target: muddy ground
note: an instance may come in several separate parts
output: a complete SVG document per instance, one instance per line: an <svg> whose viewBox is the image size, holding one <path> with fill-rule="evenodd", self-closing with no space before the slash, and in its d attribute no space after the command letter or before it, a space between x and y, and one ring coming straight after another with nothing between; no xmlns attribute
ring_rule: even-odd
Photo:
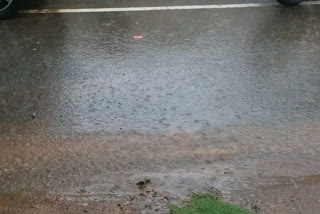
<svg viewBox="0 0 320 214"><path fill-rule="evenodd" d="M320 128L318 124L309 122L264 128L227 127L214 131L199 131L192 134L178 131L161 135L146 135L134 133L120 133L107 138L92 136L56 138L33 136L26 136L2 138L1 151L2 163L1 180L1 205L3 213L44 213L62 213L166 213L168 205L186 197L192 192L205 192L217 189L221 191L225 200L242 204L262 213L314 213L320 206L319 196L320 176L317 172L320 166L319 158ZM138 188L137 183L149 179L150 183L146 184L145 188Z"/></svg>

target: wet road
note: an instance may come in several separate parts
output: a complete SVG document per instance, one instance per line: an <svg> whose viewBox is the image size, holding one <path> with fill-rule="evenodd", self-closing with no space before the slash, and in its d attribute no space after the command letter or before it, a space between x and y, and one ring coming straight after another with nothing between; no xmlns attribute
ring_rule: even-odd
<svg viewBox="0 0 320 214"><path fill-rule="evenodd" d="M258 176L283 176L307 179L309 175L320 174L319 156L320 98L320 6L305 6L290 8L274 7L202 10L67 14L19 14L11 20L0 21L0 144L0 177L2 193L49 191L54 194L62 194L74 198L80 188L88 188L89 195L134 193L134 182L147 175L157 181L153 187L181 194L189 189L204 189L209 184L230 192L232 188L224 186L231 183L239 189L271 182L260 181ZM85 3L69 0L64 2L36 1L25 8L73 8L207 4L221 4L223 1L150 1L110 2L92 1ZM228 177L226 170L231 168L234 176ZM144 39L134 39L134 35L142 35ZM239 3L234 0L222 3ZM198 169L208 169L205 173ZM266 212L271 208L265 205ZM244 180L249 184L243 185Z"/></svg>
<svg viewBox="0 0 320 214"><path fill-rule="evenodd" d="M318 56L319 44L318 8L307 7L289 10L273 8L159 12L107 14L55 15L20 15L15 19L1 23L2 34L1 49L1 66L2 70L1 81L1 134L26 130L39 133L56 131L68 134L76 132L152 131L157 131L176 129L196 129L206 127L232 124L285 123L296 120L319 119L319 86L320 78L318 74L320 63ZM143 35L144 39L137 41L133 39L133 35ZM30 119L33 113L37 114L37 120Z"/></svg>

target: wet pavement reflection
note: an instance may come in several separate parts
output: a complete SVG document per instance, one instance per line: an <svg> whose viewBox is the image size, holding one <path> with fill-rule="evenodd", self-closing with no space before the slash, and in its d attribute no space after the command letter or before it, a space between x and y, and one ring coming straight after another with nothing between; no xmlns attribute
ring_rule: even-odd
<svg viewBox="0 0 320 214"><path fill-rule="evenodd" d="M248 124L283 123L294 120L319 119L319 74L318 13L313 12L314 8L306 7L283 12L280 8L228 10L206 11L152 12L123 14L41 15L34 15L1 23L4 35L13 39L1 41L2 56L1 100L2 133L8 133L13 128L37 132L57 131L66 133L83 132L131 130L140 131L157 131L175 129L186 129L195 130L205 127L244 123ZM142 34L145 38L136 41L132 36ZM33 113L37 114L36 120L30 119Z"/></svg>

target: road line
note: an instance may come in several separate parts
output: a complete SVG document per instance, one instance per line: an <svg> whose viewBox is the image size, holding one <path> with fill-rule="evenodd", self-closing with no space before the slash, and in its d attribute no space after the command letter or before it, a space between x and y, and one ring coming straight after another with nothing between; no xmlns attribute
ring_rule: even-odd
<svg viewBox="0 0 320 214"><path fill-rule="evenodd" d="M251 8L264 7L275 6L279 4L277 3L249 3L245 4L233 4L211 5L198 5L176 6L168 6L146 7L136 7L114 8L90 8L68 9L47 9L29 10L19 11L22 13L88 13L111 12L123 12L146 11L150 11L173 10L185 10L208 9L218 9L241 8ZM305 5L320 5L320 1L308 1L301 4Z"/></svg>

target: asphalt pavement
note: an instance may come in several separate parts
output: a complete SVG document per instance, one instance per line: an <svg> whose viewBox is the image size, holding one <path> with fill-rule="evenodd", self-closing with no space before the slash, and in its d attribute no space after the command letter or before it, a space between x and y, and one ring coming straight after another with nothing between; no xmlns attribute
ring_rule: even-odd
<svg viewBox="0 0 320 214"><path fill-rule="evenodd" d="M278 6L220 9L83 13L31 14L19 13L10 20L0 21L0 184L0 195L4 198L22 192L31 197L79 201L105 200L114 194L122 200L121 196L140 194L134 183L147 177L152 179L152 190L170 192L173 198L185 195L190 191L206 191L210 188L217 188L237 202L242 201L245 191L249 200L259 198L258 208L264 213L313 213L319 209L320 171L320 72L320 5L305 5L293 8ZM157 1L113 1L43 0L24 5L21 10L38 9L138 7L248 3L270 3L274 1L219 1L169 0ZM4 203L5 211L22 212ZM273 192L265 192L266 187L277 186ZM280 202L271 196L275 195L284 200ZM290 203L293 194L295 202ZM25 212L35 213L34 209Z"/></svg>

